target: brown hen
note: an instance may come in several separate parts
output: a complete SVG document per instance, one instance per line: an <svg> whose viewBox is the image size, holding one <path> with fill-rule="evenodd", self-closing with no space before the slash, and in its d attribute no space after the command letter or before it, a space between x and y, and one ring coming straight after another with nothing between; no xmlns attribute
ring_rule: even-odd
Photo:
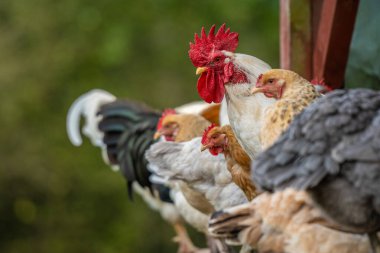
<svg viewBox="0 0 380 253"><path fill-rule="evenodd" d="M250 165L251 161L249 157L238 142L236 138L230 125L226 125L222 127L213 124L205 130L202 140L202 151L209 149L210 153L214 155L218 155L219 153L223 153L226 159L228 169L231 174L233 182L241 188L245 194L248 200L251 201L258 194L256 188L251 179L251 172Z"/></svg>

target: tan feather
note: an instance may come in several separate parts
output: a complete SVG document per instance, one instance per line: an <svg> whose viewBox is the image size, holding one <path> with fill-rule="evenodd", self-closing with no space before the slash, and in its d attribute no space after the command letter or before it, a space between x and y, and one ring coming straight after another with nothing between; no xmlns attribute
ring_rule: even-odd
<svg viewBox="0 0 380 253"><path fill-rule="evenodd" d="M330 253L334 252L345 253L369 253L369 243L366 236L340 232L320 225L314 221L323 219L323 215L318 209L313 206L312 202L307 193L290 189L273 194L267 193L261 194L250 203L224 210L222 215L210 221L210 232L216 234L221 232L236 231L236 228L243 228L238 237L240 242L248 244L259 252L292 253Z"/></svg>
<svg viewBox="0 0 380 253"><path fill-rule="evenodd" d="M211 105L200 112L199 115L200 115L212 123L217 124L215 125L220 125L219 117L220 113L221 104L213 104Z"/></svg>
<svg viewBox="0 0 380 253"><path fill-rule="evenodd" d="M310 82L300 76L295 72L284 70L273 69L265 73L262 78L263 82L266 80L275 78L281 80L285 83L284 91L282 97L278 99L276 103L271 106L266 110L266 114L260 135L260 140L263 148L267 148L276 141L283 131L287 129L293 118L317 98L321 96L321 95Z"/></svg>
<svg viewBox="0 0 380 253"><path fill-rule="evenodd" d="M210 122L201 116L200 115L192 114L173 114L165 117L162 123L163 126L167 124L173 123L177 123L179 125L179 129L176 137L175 138L175 142L181 142L188 141L196 137L202 136L204 129L208 127L209 124L210 126Z"/></svg>

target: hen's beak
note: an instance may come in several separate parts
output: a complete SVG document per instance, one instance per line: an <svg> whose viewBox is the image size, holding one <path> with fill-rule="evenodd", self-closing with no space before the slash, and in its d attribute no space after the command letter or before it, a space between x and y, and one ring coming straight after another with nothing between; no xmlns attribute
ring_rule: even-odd
<svg viewBox="0 0 380 253"><path fill-rule="evenodd" d="M206 67L198 67L196 70L196 75L199 75L208 70L208 68Z"/></svg>
<svg viewBox="0 0 380 253"><path fill-rule="evenodd" d="M253 87L250 92L251 94L260 93L258 92L263 92L264 88L260 87Z"/></svg>
<svg viewBox="0 0 380 253"><path fill-rule="evenodd" d="M161 137L162 134L158 131L156 131L153 137L154 140L156 140Z"/></svg>
<svg viewBox="0 0 380 253"><path fill-rule="evenodd" d="M210 148L212 146L209 144L205 145L202 145L201 148L201 152L203 152L205 150Z"/></svg>

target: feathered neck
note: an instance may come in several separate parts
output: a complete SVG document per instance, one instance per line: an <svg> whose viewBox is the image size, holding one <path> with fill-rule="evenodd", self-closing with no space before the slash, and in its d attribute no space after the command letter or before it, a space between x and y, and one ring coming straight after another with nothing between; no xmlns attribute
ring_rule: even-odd
<svg viewBox="0 0 380 253"><path fill-rule="evenodd" d="M301 77L299 77L289 85L288 83L286 87L285 87L283 95L280 99L294 99L305 98L303 97L308 96L311 94L319 94L316 89L315 86L305 79Z"/></svg>

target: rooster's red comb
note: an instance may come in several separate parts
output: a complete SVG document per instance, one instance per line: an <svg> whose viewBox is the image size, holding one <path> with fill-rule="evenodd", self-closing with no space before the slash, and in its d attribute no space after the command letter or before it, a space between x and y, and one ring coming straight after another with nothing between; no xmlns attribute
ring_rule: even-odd
<svg viewBox="0 0 380 253"><path fill-rule="evenodd" d="M256 84L256 85L260 82L263 77L263 74L260 74L257 79Z"/></svg>
<svg viewBox="0 0 380 253"><path fill-rule="evenodd" d="M192 62L195 67L200 67L204 66L208 63L209 59L209 53L215 50L224 50L234 52L238 45L238 33L234 32L230 32L230 28L225 30L226 27L224 23L215 34L215 25L212 26L207 36L204 27L202 27L201 34L201 38L195 33L194 39L194 43L190 42L189 56Z"/></svg>
<svg viewBox="0 0 380 253"><path fill-rule="evenodd" d="M207 143L207 136L208 134L211 130L212 129L216 127L217 127L217 125L213 123L210 126L205 129L202 137L201 143L204 145L208 144Z"/></svg>
<svg viewBox="0 0 380 253"><path fill-rule="evenodd" d="M165 109L162 114L157 124L157 130L161 129L162 127L162 123L165 117L169 115L177 114L175 110L170 108L166 109Z"/></svg>

